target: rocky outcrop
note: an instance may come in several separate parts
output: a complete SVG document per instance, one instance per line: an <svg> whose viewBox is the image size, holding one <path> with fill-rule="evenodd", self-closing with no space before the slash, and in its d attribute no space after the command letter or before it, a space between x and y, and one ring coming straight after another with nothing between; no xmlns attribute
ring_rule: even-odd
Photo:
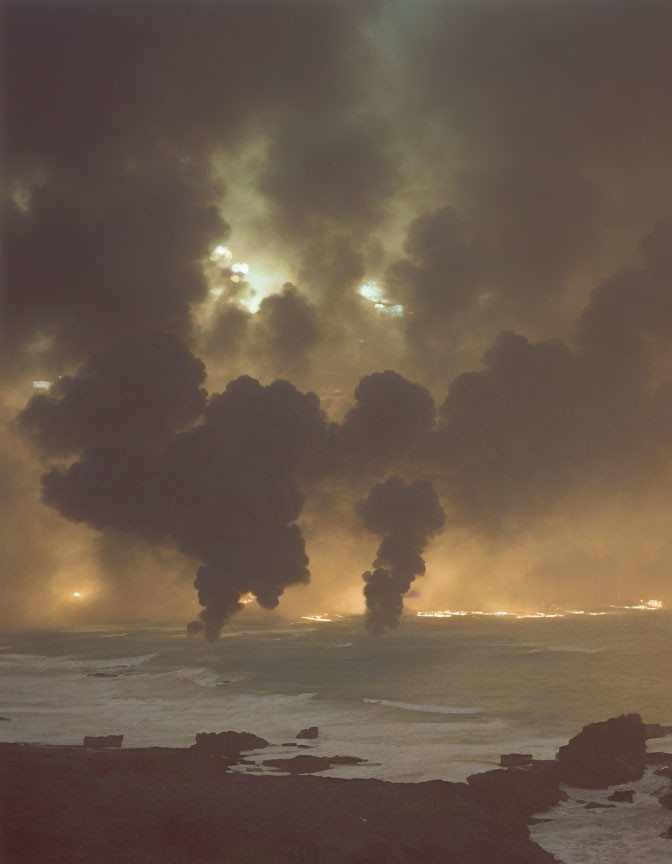
<svg viewBox="0 0 672 864"><path fill-rule="evenodd" d="M509 754L502 754L500 757L500 767L520 767L531 764L533 762L533 758L532 754L524 754L513 753Z"/></svg>
<svg viewBox="0 0 672 864"><path fill-rule="evenodd" d="M638 714L628 714L597 723L589 724L566 745L559 749L557 756L559 778L563 783L582 788L600 788L629 782L640 779L644 773L646 752L645 741L645 728Z"/></svg>
<svg viewBox="0 0 672 864"><path fill-rule="evenodd" d="M633 803L634 790L616 790L613 794L608 797L608 800L611 801L623 803Z"/></svg>
<svg viewBox="0 0 672 864"><path fill-rule="evenodd" d="M231 757L237 756L243 752L263 748L269 745L268 741L252 733L246 732L225 731L218 733L196 733L196 742L191 748L212 755Z"/></svg>
<svg viewBox="0 0 672 864"><path fill-rule="evenodd" d="M604 809L615 808L615 804L607 804L596 802L590 802L585 805L585 809L591 810L592 809Z"/></svg>
<svg viewBox="0 0 672 864"><path fill-rule="evenodd" d="M85 736L83 743L83 747L91 749L97 749L120 748L122 745L123 735L109 735L107 736Z"/></svg>
<svg viewBox="0 0 672 864"><path fill-rule="evenodd" d="M557 767L554 762L540 760L528 766L508 769L498 769L469 776L467 781L470 789L486 811L498 810L520 818L526 818L535 812L541 812L566 799L566 794L560 790L557 774Z"/></svg>
<svg viewBox="0 0 672 864"><path fill-rule="evenodd" d="M645 734L646 740L666 737L672 734L672 726L666 726L656 723L651 724L644 724Z"/></svg>
<svg viewBox="0 0 672 864"><path fill-rule="evenodd" d="M660 837L664 839L668 839L672 840L672 826L670 826L667 830L659 835Z"/></svg>
<svg viewBox="0 0 672 864"><path fill-rule="evenodd" d="M334 766L345 765L354 765L367 761L358 757L344 756L335 756L331 757L307 755L300 755L290 758L282 758L265 760L261 763L265 766L275 768L281 771L294 774L305 774L314 773L326 770Z"/></svg>
<svg viewBox="0 0 672 864"><path fill-rule="evenodd" d="M317 726L312 726L300 730L296 737L299 739L314 739L318 738L319 730Z"/></svg>

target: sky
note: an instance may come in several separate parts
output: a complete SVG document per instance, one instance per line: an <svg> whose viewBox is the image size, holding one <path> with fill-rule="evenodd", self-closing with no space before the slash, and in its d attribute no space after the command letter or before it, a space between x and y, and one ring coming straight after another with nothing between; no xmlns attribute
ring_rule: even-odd
<svg viewBox="0 0 672 864"><path fill-rule="evenodd" d="M374 635L396 628L403 610L580 608L655 598L671 604L672 312L671 5L663 0L337 0L8 1L4 6L2 282L0 313L0 532L1 626L40 626L175 621L210 639L238 615L362 614Z"/></svg>

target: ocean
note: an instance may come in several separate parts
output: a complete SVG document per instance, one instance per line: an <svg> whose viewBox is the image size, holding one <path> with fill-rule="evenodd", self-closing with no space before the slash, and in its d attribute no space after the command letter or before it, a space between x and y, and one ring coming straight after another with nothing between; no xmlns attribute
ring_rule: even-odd
<svg viewBox="0 0 672 864"><path fill-rule="evenodd" d="M0 740L78 744L86 734L124 734L124 746L189 746L198 731L244 730L257 733L275 744L257 758L292 754L280 744L293 741L302 727L319 725L319 739L311 743L314 754L359 756L369 761L359 766L340 766L323 773L337 777L373 777L403 783L433 779L464 780L469 774L497 767L501 753L522 752L546 759L587 723L630 712L640 713L645 721L672 724L672 612L627 610L596 617L579 616L551 619L523 619L490 617L406 618L398 631L381 638L370 638L358 617L324 621L251 620L243 614L213 645L185 636L183 627L37 631L0 635L0 714L11 722L0 722ZM590 812L572 800L544 815L552 819L533 828L534 838L568 864L672 860L672 841L659 838L672 819L650 793L667 783L649 770L637 787L635 803ZM672 737L650 742L651 748L672 751ZM570 793L570 797L601 801L608 793ZM262 771L261 767L245 766L241 770Z"/></svg>

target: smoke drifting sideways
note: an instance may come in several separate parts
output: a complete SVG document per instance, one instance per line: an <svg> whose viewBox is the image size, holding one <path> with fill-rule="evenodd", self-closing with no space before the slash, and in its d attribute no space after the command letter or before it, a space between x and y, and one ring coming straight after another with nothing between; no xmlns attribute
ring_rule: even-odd
<svg viewBox="0 0 672 864"><path fill-rule="evenodd" d="M398 476L390 476L385 482L376 484L366 499L358 501L355 506L355 513L369 531L383 535L374 564L375 570L363 573L365 584L364 592L367 608L366 628L374 636L382 635L386 630L398 628L403 611L403 597L410 589L415 577L425 573L425 564L422 554L429 541L444 525L445 513L431 484L423 480L408 483Z"/></svg>

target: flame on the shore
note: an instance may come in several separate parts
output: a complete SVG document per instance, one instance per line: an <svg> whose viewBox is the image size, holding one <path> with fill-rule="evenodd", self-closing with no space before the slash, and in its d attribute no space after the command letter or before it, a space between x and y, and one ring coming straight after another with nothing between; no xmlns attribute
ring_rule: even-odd
<svg viewBox="0 0 672 864"><path fill-rule="evenodd" d="M608 614L604 611L591 611L576 609L560 609L549 612L534 611L530 612L515 611L453 610L449 609L436 611L420 611L416 613L417 617L436 618L467 617L507 617L517 619L554 619L580 615L595 617ZM617 610L637 610L654 611L664 608L661 600L647 600L638 605L625 605L621 606L613 605L609 608Z"/></svg>
<svg viewBox="0 0 672 864"><path fill-rule="evenodd" d="M303 621L304 620L316 622L331 622L333 619L321 614L313 615L302 616Z"/></svg>

